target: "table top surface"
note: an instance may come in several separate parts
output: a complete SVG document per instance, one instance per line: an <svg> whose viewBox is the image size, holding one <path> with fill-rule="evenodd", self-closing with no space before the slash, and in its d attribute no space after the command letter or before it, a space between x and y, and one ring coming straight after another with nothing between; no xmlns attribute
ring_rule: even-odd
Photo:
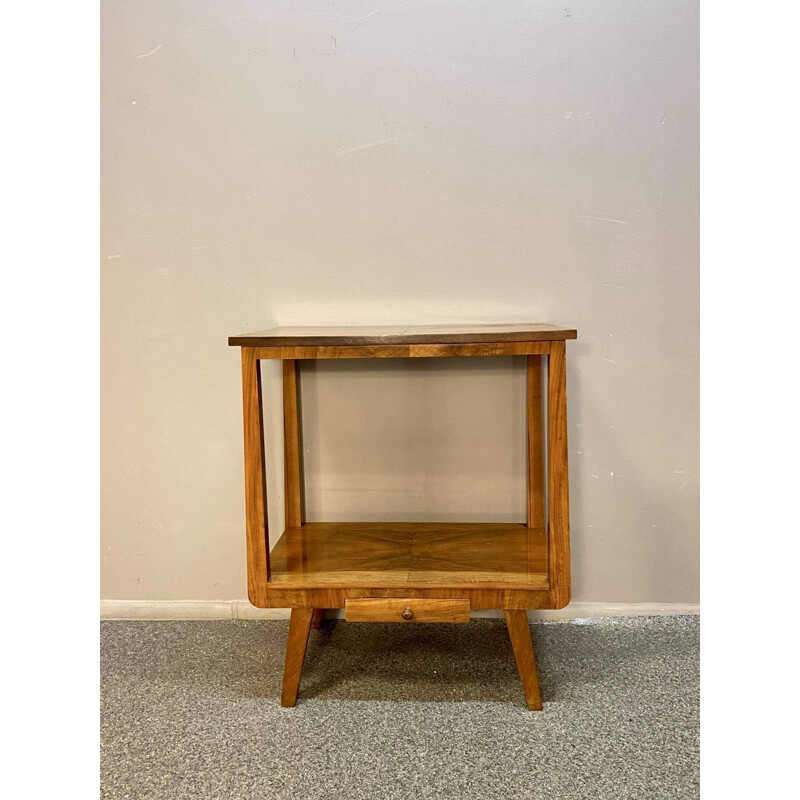
<svg viewBox="0 0 800 800"><path fill-rule="evenodd" d="M279 327L229 337L228 343L232 346L257 347L280 346L348 346L392 344L455 344L551 341L577 338L577 330L559 325L544 323L521 323L517 324L443 325L421 326L337 327L318 326L302 327Z"/></svg>

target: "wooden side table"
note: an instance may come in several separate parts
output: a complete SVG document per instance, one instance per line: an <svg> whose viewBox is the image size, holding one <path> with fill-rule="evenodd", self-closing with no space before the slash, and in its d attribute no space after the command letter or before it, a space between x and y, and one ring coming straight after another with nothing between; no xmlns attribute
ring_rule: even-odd
<svg viewBox="0 0 800 800"><path fill-rule="evenodd" d="M562 609L570 600L570 573L565 340L577 338L575 330L548 324L519 325L352 328L279 328L230 337L229 344L242 349L248 599L257 607L291 607L281 705L294 707L310 628L321 619L322 608L344 608L347 622L469 622L471 609L503 609L528 708L541 710L542 705L526 609ZM306 359L450 357L454 356L525 356L527 360L527 433L528 443L527 520L523 523L309 523L304 521L301 454L299 433L297 360ZM283 360L284 460L286 503L285 530L270 554L269 548L260 365L261 358Z"/></svg>

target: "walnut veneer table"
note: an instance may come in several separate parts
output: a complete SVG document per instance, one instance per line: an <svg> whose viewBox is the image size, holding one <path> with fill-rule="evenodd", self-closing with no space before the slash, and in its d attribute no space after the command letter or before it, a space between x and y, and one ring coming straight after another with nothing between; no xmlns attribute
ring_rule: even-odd
<svg viewBox="0 0 800 800"><path fill-rule="evenodd" d="M344 608L346 621L437 622L469 622L471 609L503 609L528 708L541 710L542 706L526 609L562 609L570 600L565 340L577 338L575 330L548 324L353 328L279 328L230 337L229 345L242 347L246 525L248 596L255 607L291 607L281 705L294 707L310 628L318 627L323 608ZM309 523L304 521L298 395L297 360L306 359L455 357L520 356L527 357L527 438L528 442L527 515L525 523ZM285 530L271 553L269 547L260 364L261 359L283 360L284 462L286 505Z"/></svg>

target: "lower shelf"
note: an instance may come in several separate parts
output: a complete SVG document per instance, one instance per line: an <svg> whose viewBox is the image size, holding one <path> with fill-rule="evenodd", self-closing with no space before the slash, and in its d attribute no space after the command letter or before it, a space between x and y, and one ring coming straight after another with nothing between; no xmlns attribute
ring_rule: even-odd
<svg viewBox="0 0 800 800"><path fill-rule="evenodd" d="M279 589L373 586L423 588L450 586L535 589L547 589L547 545L544 530L519 524L489 523L309 523L300 528L287 528L270 554L271 574L268 585Z"/></svg>

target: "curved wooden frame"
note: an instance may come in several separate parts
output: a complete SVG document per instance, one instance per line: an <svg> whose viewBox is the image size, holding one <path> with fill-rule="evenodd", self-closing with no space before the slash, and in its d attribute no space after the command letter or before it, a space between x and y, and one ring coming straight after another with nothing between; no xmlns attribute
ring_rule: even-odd
<svg viewBox="0 0 800 800"><path fill-rule="evenodd" d="M575 331L542 324L492 332L491 326L471 331L448 329L438 335L434 329L404 329L404 334L361 334L359 330L292 333L290 328L231 337L229 344L241 347L243 388L248 597L255 607L292 607L292 620L283 697L283 705L294 705L302 661L309 627L318 626L322 608L343 608L348 598L388 598L468 600L471 607L504 609L529 708L541 708L530 637L525 645L522 618L526 609L562 609L570 600L570 569L565 339L576 337ZM286 535L304 527L302 457L297 360L316 358L366 358L498 356L502 355L527 356L527 430L528 466L526 523L531 544L538 542L537 535L546 539L546 570L537 581L407 581L402 583L382 581L380 570L369 574L369 581L316 582L300 578L279 583L272 581L269 548L263 410L259 360L281 359L283 364L284 462ZM475 533L485 532L489 526L475 524ZM452 526L456 536L469 526Z"/></svg>

